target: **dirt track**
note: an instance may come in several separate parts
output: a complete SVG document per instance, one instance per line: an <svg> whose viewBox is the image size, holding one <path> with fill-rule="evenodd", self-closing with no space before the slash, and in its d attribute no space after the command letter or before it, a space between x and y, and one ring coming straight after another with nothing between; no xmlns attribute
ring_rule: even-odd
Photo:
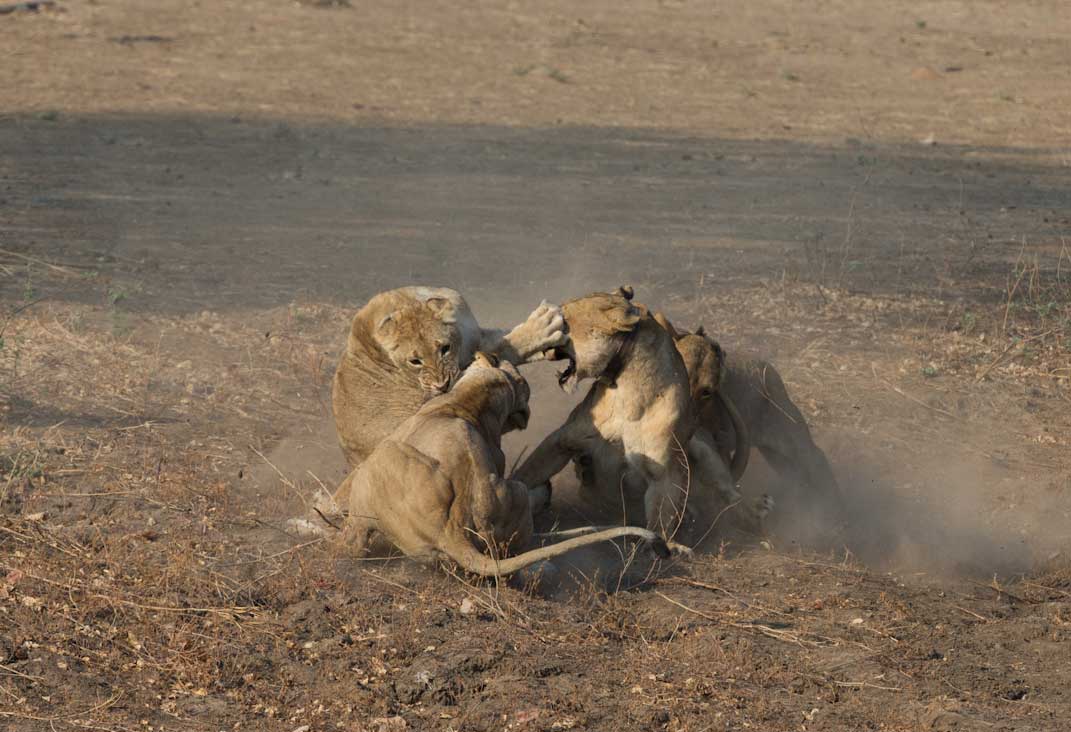
<svg viewBox="0 0 1071 732"><path fill-rule="evenodd" d="M105 0L0 16L0 324L0 729L479 729L1062 730L1067 715L1071 523L1071 292L1068 14L1059 2L909 3L824 2L539 4L410 2L385 5L260 2L201 4ZM281 523L342 472L324 397L348 315L374 291L416 281L459 287L484 321L508 324L539 302L631 282L641 299L689 325L702 322L727 345L774 356L847 489L856 525L835 540L798 515L807 503L755 459L744 489L770 491L780 501L767 542L736 544L617 594L615 556L603 557L603 576L548 601L399 565L356 565L285 534ZM512 455L541 436L568 407L544 368L533 368L535 421L508 444Z"/></svg>

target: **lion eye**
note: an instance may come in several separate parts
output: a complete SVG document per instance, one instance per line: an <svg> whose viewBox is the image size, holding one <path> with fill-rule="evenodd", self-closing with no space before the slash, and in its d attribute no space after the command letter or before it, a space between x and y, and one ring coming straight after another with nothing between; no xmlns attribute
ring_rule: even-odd
<svg viewBox="0 0 1071 732"><path fill-rule="evenodd" d="M409 359L409 364L415 367L421 366L423 362L420 358L414 357Z"/></svg>
<svg viewBox="0 0 1071 732"><path fill-rule="evenodd" d="M440 349L440 354L444 356L450 353L451 349L450 344L443 344Z"/></svg>
<svg viewBox="0 0 1071 732"><path fill-rule="evenodd" d="M700 399L708 399L713 396L713 392L710 388L705 388L700 391L699 395Z"/></svg>

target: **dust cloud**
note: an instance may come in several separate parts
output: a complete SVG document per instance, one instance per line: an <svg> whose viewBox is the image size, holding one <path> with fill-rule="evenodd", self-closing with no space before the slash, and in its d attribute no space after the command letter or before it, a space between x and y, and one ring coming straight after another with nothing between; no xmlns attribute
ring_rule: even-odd
<svg viewBox="0 0 1071 732"><path fill-rule="evenodd" d="M766 550L826 554L830 561L850 559L870 568L916 578L970 577L975 578L1010 577L1031 571L1038 559L1051 555L1054 548L1043 541L1046 536L1058 535L1044 507L1015 500L1014 472L976 455L948 455L939 460L922 460L906 445L893 450L868 442L865 436L832 429L815 432L818 443L826 450L841 487L842 505L834 506L772 470L755 450L741 486L746 498L768 493L775 501L763 538L716 530L717 540L705 544L704 551ZM295 515L307 514L347 474L329 412L314 420L279 426L282 438L253 466L245 490L262 498L274 492ZM539 362L522 369L532 388L530 424L526 430L505 435L503 445L509 470L564 420L586 392L586 387L569 396L558 388L556 374L559 364ZM554 512L537 520L539 530L608 522L577 499L574 473L567 467L554 481ZM621 579L622 555L615 547L575 552L556 561L580 584L600 575L611 585ZM465 294L481 322L500 326L520 322L539 300L526 297L493 298L484 293ZM574 271L574 284L552 294L555 301L599 288Z"/></svg>

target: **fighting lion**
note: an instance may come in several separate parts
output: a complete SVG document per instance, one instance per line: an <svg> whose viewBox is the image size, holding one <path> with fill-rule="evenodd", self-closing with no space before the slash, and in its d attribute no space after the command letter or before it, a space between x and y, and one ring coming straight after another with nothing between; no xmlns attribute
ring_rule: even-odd
<svg viewBox="0 0 1071 732"><path fill-rule="evenodd" d="M768 464L788 483L804 487L811 499L820 498L833 513L840 512L843 502L841 492L826 455L814 441L804 417L789 395L783 380L775 367L767 360L748 354L727 353L700 327L693 333L677 329L660 314L657 318L673 337L689 374L693 402L697 407L700 428L725 460L732 460L734 478L738 481L746 465L751 447L756 447Z"/></svg>
<svg viewBox="0 0 1071 732"><path fill-rule="evenodd" d="M567 341L561 309L544 301L525 321L508 332L481 328L461 294L449 288L405 287L377 294L352 319L345 350L334 375L332 401L338 439L350 469L360 464L401 422L415 414L428 399L447 391L473 358L477 350L493 354L516 365L542 358L545 351ZM347 506L345 491L334 496L338 508Z"/></svg>
<svg viewBox="0 0 1071 732"><path fill-rule="evenodd" d="M526 484L504 478L505 462L500 440L503 432L527 426L529 385L511 363L478 353L451 390L428 401L388 437L344 480L350 511L342 541L358 555L398 550L410 557L432 562L451 560L470 573L485 576L507 575L577 548L628 535L646 541L662 558L685 548L664 542L656 533L635 526L600 529L591 526L561 534L570 538L550 546L528 549L534 538L532 516Z"/></svg>
<svg viewBox="0 0 1071 732"><path fill-rule="evenodd" d="M548 358L567 361L567 366L559 375L559 385L572 392L580 381L590 378L596 380L583 401L572 411L565 424L546 437L511 477L535 489L545 485L572 460L577 460L581 474L581 496L605 509L623 513L625 524L642 525L667 537L678 537L686 544L698 541L707 532L719 505L739 500L732 477L720 456L707 443L692 441L696 421L690 401L688 373L669 333L658 324L644 306L632 303L632 288L623 287L613 293L596 293L564 303L562 309L571 340L555 348Z"/></svg>

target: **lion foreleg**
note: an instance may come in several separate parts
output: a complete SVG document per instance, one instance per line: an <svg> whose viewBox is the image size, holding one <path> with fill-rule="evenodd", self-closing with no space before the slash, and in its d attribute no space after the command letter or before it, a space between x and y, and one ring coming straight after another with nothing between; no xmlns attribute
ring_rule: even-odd
<svg viewBox="0 0 1071 732"><path fill-rule="evenodd" d="M727 504L733 504L741 500L741 495L737 488L732 474L719 453L700 437L694 435L689 442L687 452L692 483L704 487L713 487L721 499Z"/></svg>
<svg viewBox="0 0 1071 732"><path fill-rule="evenodd" d="M544 351L564 344L566 340L564 319L559 307L544 301L530 314L526 320L508 332L494 329L482 329L481 334L480 350L493 353L502 359L518 364L541 359Z"/></svg>
<svg viewBox="0 0 1071 732"><path fill-rule="evenodd" d="M576 431L575 423L571 420L545 438L509 478L519 481L528 487L533 511L544 505L549 496L547 486L551 478L562 470L572 459L579 452L572 447L573 436ZM541 495L547 490L547 496Z"/></svg>

